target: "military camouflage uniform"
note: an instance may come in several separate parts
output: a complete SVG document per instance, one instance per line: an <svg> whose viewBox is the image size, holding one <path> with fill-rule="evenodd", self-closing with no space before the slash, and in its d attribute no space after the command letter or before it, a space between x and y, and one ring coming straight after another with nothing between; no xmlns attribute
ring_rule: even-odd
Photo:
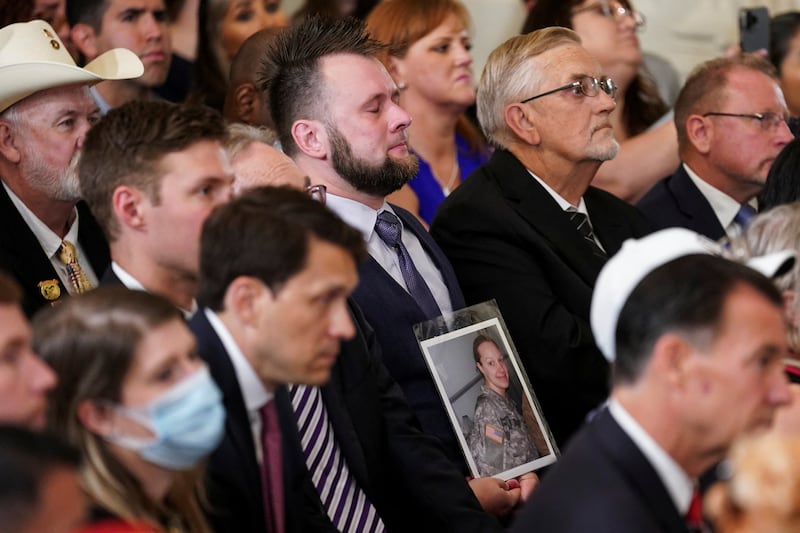
<svg viewBox="0 0 800 533"><path fill-rule="evenodd" d="M468 439L469 448L476 462L481 477L491 476L533 460L540 457L529 437L521 416L512 403L493 390L484 385L477 399L473 427Z"/></svg>

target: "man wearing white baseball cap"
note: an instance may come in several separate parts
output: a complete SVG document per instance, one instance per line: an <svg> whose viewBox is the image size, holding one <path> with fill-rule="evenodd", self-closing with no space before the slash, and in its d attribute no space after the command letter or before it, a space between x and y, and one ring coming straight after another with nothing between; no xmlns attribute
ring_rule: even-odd
<svg viewBox="0 0 800 533"><path fill-rule="evenodd" d="M44 305L55 302L68 293L80 293L97 285L97 273L102 273L109 264L108 248L101 231L81 199L74 164L86 132L100 115L88 91L88 86L104 80L133 78L142 75L142 62L130 50L120 49L110 50L82 68L77 66L53 28L42 20L29 22L13 24L0 28L0 175L0 267L12 274L23 288L23 307L28 316Z"/></svg>
<svg viewBox="0 0 800 533"><path fill-rule="evenodd" d="M792 252L783 252L760 258L750 267L719 256L725 252L715 243L688 230L673 227L626 243L600 272L592 299L591 325L598 346L613 364L612 391L608 406L578 432L561 459L532 496L515 527L520 531L534 529L545 531L619 533L648 531L671 532L701 531L702 521L696 489L696 478L722 458L730 444L740 434L769 427L776 409L791 400L782 361L787 351L782 295L767 277L789 268L795 259Z"/></svg>

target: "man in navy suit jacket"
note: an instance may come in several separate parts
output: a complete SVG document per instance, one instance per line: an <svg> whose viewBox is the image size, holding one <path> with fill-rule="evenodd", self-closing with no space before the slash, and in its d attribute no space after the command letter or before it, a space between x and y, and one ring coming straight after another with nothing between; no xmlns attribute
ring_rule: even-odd
<svg viewBox="0 0 800 533"><path fill-rule="evenodd" d="M768 427L776 409L791 399L781 362L787 350L781 295L766 276L750 268L710 254L715 244L684 229L668 229L627 244L600 272L592 301L591 322L597 343L609 360L615 361L610 402L572 440L563 456L532 496L513 531L599 532L604 533L665 532L688 533L688 522L703 524L700 509L692 505L699 475L723 458L732 441L743 433ZM792 254L782 253L762 259L763 271L771 275L788 267Z"/></svg>
<svg viewBox="0 0 800 533"><path fill-rule="evenodd" d="M718 58L702 64L689 76L675 103L675 117L682 165L675 173L656 184L637 205L656 229L671 227L685 227L715 240L739 233L757 207L754 199L761 191L773 162L781 150L793 137L784 120L788 111L772 65L762 57L747 55L734 58Z"/></svg>
<svg viewBox="0 0 800 533"><path fill-rule="evenodd" d="M301 29L291 30L276 37L276 45L265 52L263 64L267 65L270 106L283 149L314 182L327 185L327 206L364 234L370 257L359 269L360 283L353 296L376 332L387 368L403 389L425 431L439 438L445 446L451 459L464 473L468 473L456 437L423 358L412 328L416 324L463 307L464 302L453 271L443 254L419 222L409 212L386 203L386 196L398 189L417 173L418 163L407 147L407 129L412 119L398 104L397 88L386 70L374 56L381 46L366 37L362 27L354 22L345 22L321 31L316 29L321 21L312 21ZM520 497L520 490L510 489L502 480L487 478L471 482L485 508L497 514L507 514ZM426 295L426 305L416 299L402 262L394 245L386 244L376 228L376 222L383 216L393 217L399 227L400 240L418 274L417 285ZM329 41L348 36L350 43L325 49L310 38L326 32Z"/></svg>
<svg viewBox="0 0 800 533"><path fill-rule="evenodd" d="M358 309L347 299L357 282L356 264L365 254L360 234L306 194L289 188L254 189L214 212L204 226L201 249L201 274L198 298L205 306L189 323L198 338L199 352L222 390L228 414L225 440L209 461L210 491L215 532L264 531L264 514L257 468L258 409L265 402L276 401L282 436L286 531L333 531L334 508L323 504L311 477L321 473L324 464L302 459L298 426L282 383L301 383L319 387L321 404L313 413L328 416L332 434L319 434L311 443L325 448L329 436L337 445L353 486L358 488L388 531L410 531L417 527L458 531L496 531L500 526L493 517L483 512L458 470L446 459L436 439L421 432L398 387L383 367L373 333ZM343 531L383 531L354 523Z"/></svg>

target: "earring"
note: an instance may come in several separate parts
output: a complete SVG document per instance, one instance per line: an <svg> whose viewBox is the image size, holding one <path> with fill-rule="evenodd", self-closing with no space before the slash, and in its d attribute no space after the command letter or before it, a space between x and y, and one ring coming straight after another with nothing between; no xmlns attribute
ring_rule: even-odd
<svg viewBox="0 0 800 533"><path fill-rule="evenodd" d="M401 89L401 91L406 89L407 88L407 84L405 82L401 81L397 83L397 86L400 91Z"/></svg>

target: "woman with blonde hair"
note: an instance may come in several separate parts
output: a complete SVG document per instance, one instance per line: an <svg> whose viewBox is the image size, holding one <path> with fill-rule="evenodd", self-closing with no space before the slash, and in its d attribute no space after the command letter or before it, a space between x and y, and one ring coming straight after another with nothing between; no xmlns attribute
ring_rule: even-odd
<svg viewBox="0 0 800 533"><path fill-rule="evenodd" d="M92 503L92 522L143 523L162 533L211 533L201 509L203 472L199 464L217 445L223 436L225 415L220 393L204 365L195 355L195 341L178 309L162 298L141 291L130 291L122 287L103 287L82 296L71 298L39 315L33 325L35 350L52 366L60 380L48 397L48 427L80 450L84 458L80 481Z"/></svg>
<svg viewBox="0 0 800 533"><path fill-rule="evenodd" d="M386 0L375 7L365 21L372 37L388 46L381 59L400 90L400 105L413 117L408 132L409 146L419 158L420 168L416 177L400 190L389 196L389 201L409 210L429 225L439 205L452 190L488 157L488 147L479 130L466 118L465 111L476 101L472 65L469 15L465 6L457 0Z"/></svg>

